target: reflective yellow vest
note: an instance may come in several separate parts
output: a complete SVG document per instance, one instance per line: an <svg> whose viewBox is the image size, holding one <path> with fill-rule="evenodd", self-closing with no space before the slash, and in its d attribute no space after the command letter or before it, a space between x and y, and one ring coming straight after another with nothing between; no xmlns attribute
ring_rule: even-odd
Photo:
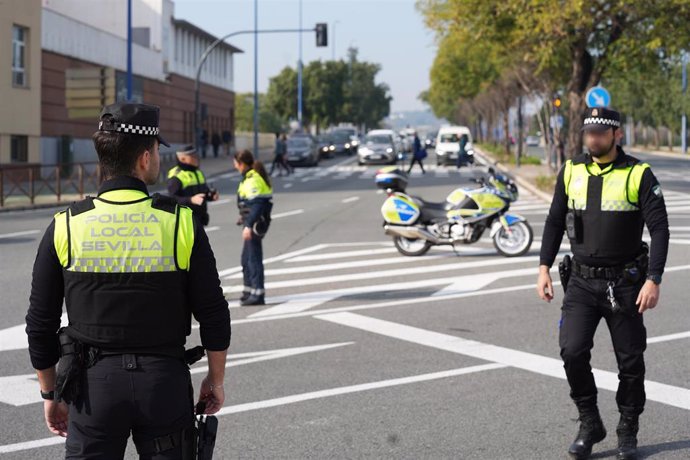
<svg viewBox="0 0 690 460"><path fill-rule="evenodd" d="M248 201L257 198L272 198L272 189L260 175L255 170L249 170L246 174L243 180L239 183L238 190L238 195L241 201Z"/></svg>
<svg viewBox="0 0 690 460"><path fill-rule="evenodd" d="M107 349L125 349L129 352L155 352L181 350L190 329L190 310L186 296L185 282L194 243L194 225L191 209L177 205L173 198L156 195L151 197L142 191L127 189L109 191L77 203L55 216L54 245L63 273L67 311L70 324L68 331L72 336L87 343Z"/></svg>
<svg viewBox="0 0 690 460"><path fill-rule="evenodd" d="M617 161L603 169L595 162L588 162L584 156L566 162L564 169L564 182L569 208L581 221L582 237L577 241L571 240L571 247L575 255L594 257L634 258L639 254L644 223L639 205L639 189L644 172L650 166L626 155L623 161ZM621 150L618 155L625 155Z"/></svg>
<svg viewBox="0 0 690 460"><path fill-rule="evenodd" d="M168 179L175 177L180 180L183 190L191 187L205 184L206 180L204 175L202 171L198 168L194 170L186 170L179 167L179 165L176 165L168 171Z"/></svg>

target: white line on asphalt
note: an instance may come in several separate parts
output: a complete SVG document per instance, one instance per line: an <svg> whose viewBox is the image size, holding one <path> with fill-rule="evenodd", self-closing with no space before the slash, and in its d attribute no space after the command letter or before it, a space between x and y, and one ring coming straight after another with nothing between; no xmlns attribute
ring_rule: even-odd
<svg viewBox="0 0 690 460"><path fill-rule="evenodd" d="M272 289L332 283L349 281L368 280L376 278L394 277L447 271L481 267L522 263L538 261L540 256L524 256L502 259L492 259L468 262L463 262L429 266L425 266L400 269L383 270L375 272L354 273L350 274L315 277L304 279L291 280L271 282L267 283L266 288ZM243 290L242 286L226 287L222 290L227 293L232 292L239 292Z"/></svg>
<svg viewBox="0 0 690 460"><path fill-rule="evenodd" d="M677 333L653 337L647 339L647 344L651 344L675 340L687 338L690 338L690 330L685 332Z"/></svg>
<svg viewBox="0 0 690 460"><path fill-rule="evenodd" d="M352 313L346 312L315 316L315 318L416 344L430 347L505 365L556 378L565 379L562 361L540 355L484 343L401 324ZM690 410L690 389L665 384L645 379L645 390L647 399L683 409ZM617 373L596 369L592 369L599 388L614 391L618 389L619 382Z"/></svg>
<svg viewBox="0 0 690 460"><path fill-rule="evenodd" d="M508 367L503 365L492 363L418 375L340 387L298 394L265 400L223 407L220 411L214 415L218 416L228 415L281 406L319 399L405 385L443 379ZM56 445L64 443L65 439L57 436L12 444L0 445L0 453L9 453Z"/></svg>
<svg viewBox="0 0 690 460"><path fill-rule="evenodd" d="M216 231L220 229L220 227L218 226L210 226L205 228L206 233L208 233Z"/></svg>
<svg viewBox="0 0 690 460"><path fill-rule="evenodd" d="M305 212L304 209L298 209L296 210L290 211L276 214L272 215L272 219L277 219L295 215L297 215L301 214Z"/></svg>
<svg viewBox="0 0 690 460"><path fill-rule="evenodd" d="M336 348L353 344L356 342L345 342L341 343L336 343L313 346L309 346L274 350L270 350L259 352L243 354L245 356L241 359L237 359L241 355L230 355L225 367L227 368L282 358L313 352ZM209 371L207 365L193 367L190 371L191 375L202 373Z"/></svg>
<svg viewBox="0 0 690 460"><path fill-rule="evenodd" d="M294 185L291 183L287 183L282 186L287 189L288 188L290 188Z"/></svg>
<svg viewBox="0 0 690 460"><path fill-rule="evenodd" d="M285 296L286 301L278 305L261 311L250 316L252 318L287 314L305 311L343 296L351 296L377 292L397 291L437 286L453 285L454 289L442 294L439 298L444 295L448 297L447 293L457 294L461 288L459 286L465 279L468 283L477 282L484 282L486 278L478 278L483 275L467 275L425 280L402 282L369 286L360 286ZM490 277L489 282L502 278L532 275L537 273L537 267L485 273L486 277ZM472 289L471 283L463 292ZM280 301L280 299L271 299L271 301ZM484 287L482 283L478 288Z"/></svg>
<svg viewBox="0 0 690 460"><path fill-rule="evenodd" d="M40 230L26 230L28 231L13 232L15 233L0 234L0 239L17 237L29 235L37 234L41 232Z"/></svg>
<svg viewBox="0 0 690 460"><path fill-rule="evenodd" d="M361 198L357 196L353 196L342 200L342 203L349 203L357 201Z"/></svg>
<svg viewBox="0 0 690 460"><path fill-rule="evenodd" d="M425 298L422 297L415 297L411 298L375 303L370 303L341 307L306 311L263 317L249 318L233 320L233 325L257 322L290 319L311 316L324 313L346 312L384 308L395 307L413 304L417 304ZM506 287L488 289L441 296L434 298L434 302L427 304L424 308L430 308L440 305L444 305L441 302L458 299L479 296L509 293L524 290L535 290L535 283L526 284ZM665 272L672 272L690 269L690 265L666 268ZM554 287L560 286L560 282L553 282ZM553 267L550 271L555 272L557 268ZM454 277L450 282L457 280ZM440 281L445 282L449 280L445 279ZM198 325L194 325L193 328L198 328Z"/></svg>
<svg viewBox="0 0 690 460"><path fill-rule="evenodd" d="M371 259L347 262L311 265L297 267L274 269L269 269L265 270L265 275L270 276L305 273L366 267L382 265L394 264L420 262L414 258L398 256L400 257ZM457 257L452 254L436 254L425 257L425 261L430 260ZM228 278L233 279L241 278L241 275L236 274ZM372 251L367 251L367 254L371 254Z"/></svg>
<svg viewBox="0 0 690 460"><path fill-rule="evenodd" d="M210 206L215 206L230 203L236 201L233 199L228 198L226 199L221 199L216 201L212 201L207 204Z"/></svg>
<svg viewBox="0 0 690 460"><path fill-rule="evenodd" d="M387 248L365 250L348 251L328 253L294 257L285 261L287 263L310 262L310 261L329 260L340 259L345 258L384 254L389 253L395 253L399 251L393 247Z"/></svg>
<svg viewBox="0 0 690 460"><path fill-rule="evenodd" d="M280 255L269 258L264 260L264 265L271 263L277 262L305 254L317 251L321 249L325 248L329 246L328 244L319 244L302 249L294 251ZM219 277L221 278L226 277L232 274L243 271L241 266L237 266L219 271Z"/></svg>

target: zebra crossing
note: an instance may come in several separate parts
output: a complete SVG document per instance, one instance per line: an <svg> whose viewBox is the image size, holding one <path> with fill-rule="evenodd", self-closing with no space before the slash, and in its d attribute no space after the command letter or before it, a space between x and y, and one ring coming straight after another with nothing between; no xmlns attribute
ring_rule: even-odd
<svg viewBox="0 0 690 460"><path fill-rule="evenodd" d="M324 179L326 178L339 181L351 179L372 180L378 171L385 166L363 165L349 165L320 166L309 168L296 168L293 174L280 178L286 182L305 182ZM460 177L466 169L459 170L454 167L431 164L425 166L425 175L417 165L409 174L411 178L431 177L442 178L448 178L453 176ZM404 170L407 166L400 166Z"/></svg>

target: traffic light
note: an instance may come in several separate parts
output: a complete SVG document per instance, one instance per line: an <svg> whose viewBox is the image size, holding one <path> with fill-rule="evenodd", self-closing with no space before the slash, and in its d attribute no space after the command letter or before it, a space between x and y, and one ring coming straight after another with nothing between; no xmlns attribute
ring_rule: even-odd
<svg viewBox="0 0 690 460"><path fill-rule="evenodd" d="M315 31L316 31L316 47L328 47L327 28L327 23L317 23Z"/></svg>

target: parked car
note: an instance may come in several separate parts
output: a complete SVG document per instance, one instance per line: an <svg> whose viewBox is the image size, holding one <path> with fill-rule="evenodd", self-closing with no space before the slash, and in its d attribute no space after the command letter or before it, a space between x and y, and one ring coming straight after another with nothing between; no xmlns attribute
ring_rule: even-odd
<svg viewBox="0 0 690 460"><path fill-rule="evenodd" d="M397 156L398 152L396 148L393 136L389 130L372 130L367 135L358 149L358 165L371 164L395 164L397 161Z"/></svg>
<svg viewBox="0 0 690 460"><path fill-rule="evenodd" d="M469 128L462 126L446 126L439 129L436 140L436 145L435 149L437 161L437 165L451 164L457 160L459 149L459 142L460 138L464 133L469 137L469 142L465 149L472 150L472 136Z"/></svg>
<svg viewBox="0 0 690 460"><path fill-rule="evenodd" d="M541 144L540 143L541 140L539 136L532 135L528 136L527 135L525 142L527 146L533 147L537 147Z"/></svg>
<svg viewBox="0 0 690 460"><path fill-rule="evenodd" d="M289 164L294 165L317 166L320 159L320 155L317 142L310 135L292 135L287 141L287 160Z"/></svg>
<svg viewBox="0 0 690 460"><path fill-rule="evenodd" d="M329 134L321 134L317 140L317 144L319 152L321 158L335 158L335 146Z"/></svg>

